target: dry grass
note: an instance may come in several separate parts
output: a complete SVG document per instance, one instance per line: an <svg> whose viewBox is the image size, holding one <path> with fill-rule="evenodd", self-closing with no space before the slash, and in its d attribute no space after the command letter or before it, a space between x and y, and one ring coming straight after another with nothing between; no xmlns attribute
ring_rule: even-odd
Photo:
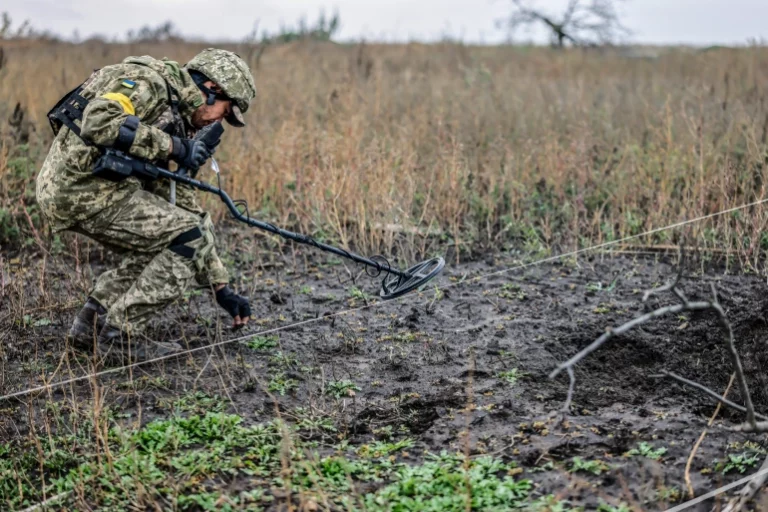
<svg viewBox="0 0 768 512"><path fill-rule="evenodd" d="M518 240L532 248L567 249L633 234L764 197L768 105L766 99L768 52L763 48L703 52L667 51L657 60L628 59L617 55L575 51L556 53L545 49L475 48L457 45L347 46L316 43L300 43L268 49L259 59L256 47L233 48L251 62L259 90L245 131L230 130L220 151L228 188L246 198L258 215L368 251L391 251L394 245L421 253L450 246L456 259L467 250ZM44 113L63 94L96 68L139 53L185 61L203 47L195 44L137 45L7 43L5 65L0 72L0 112L5 118L19 101L36 129L31 138L36 165L42 160L50 135ZM725 217L698 229L699 242L734 249L745 261L756 262L763 241L764 209L756 209L744 215ZM381 228L386 223L441 230L443 237L398 236ZM1 182L8 169L0 165ZM654 241L669 242L662 233Z"/></svg>

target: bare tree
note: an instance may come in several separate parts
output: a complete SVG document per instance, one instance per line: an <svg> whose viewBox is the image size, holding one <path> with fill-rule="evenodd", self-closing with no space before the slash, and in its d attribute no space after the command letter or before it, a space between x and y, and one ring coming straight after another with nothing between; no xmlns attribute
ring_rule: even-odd
<svg viewBox="0 0 768 512"><path fill-rule="evenodd" d="M559 15L553 14L537 7L535 0L511 0L513 7L511 14L506 18L500 21L500 26L505 27L511 38L520 28L541 25L549 31L552 45L561 49L568 43L575 46L587 45L608 44L613 42L622 36L626 36L630 34L629 30L621 24L620 17L616 4L625 0L569 0L564 12Z"/></svg>

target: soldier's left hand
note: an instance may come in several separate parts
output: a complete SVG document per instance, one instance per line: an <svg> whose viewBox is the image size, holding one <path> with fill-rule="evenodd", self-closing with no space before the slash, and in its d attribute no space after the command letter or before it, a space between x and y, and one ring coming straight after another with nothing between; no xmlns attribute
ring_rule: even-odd
<svg viewBox="0 0 768 512"><path fill-rule="evenodd" d="M248 324L251 314L251 309L248 301L245 297L238 295L232 291L227 285L216 291L216 297L217 303L233 317L233 329L238 329Z"/></svg>

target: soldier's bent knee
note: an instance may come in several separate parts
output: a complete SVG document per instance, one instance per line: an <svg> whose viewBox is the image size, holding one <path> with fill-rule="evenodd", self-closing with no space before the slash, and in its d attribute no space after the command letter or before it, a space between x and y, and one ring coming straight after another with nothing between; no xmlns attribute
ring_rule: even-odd
<svg viewBox="0 0 768 512"><path fill-rule="evenodd" d="M188 260L192 261L200 271L204 265L204 260L211 251L215 244L215 240L205 220L200 226L197 226L182 233L172 240L168 247L170 251Z"/></svg>

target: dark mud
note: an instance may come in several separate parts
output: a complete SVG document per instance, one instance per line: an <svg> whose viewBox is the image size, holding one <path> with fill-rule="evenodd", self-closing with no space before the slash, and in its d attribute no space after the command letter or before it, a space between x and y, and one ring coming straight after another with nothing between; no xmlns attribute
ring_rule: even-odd
<svg viewBox="0 0 768 512"><path fill-rule="evenodd" d="M728 384L731 368L723 333L714 315L707 313L663 317L611 341L577 366L572 412L562 424L553 413L563 406L568 388L567 375L548 380L550 371L606 331L652 308L676 302L670 294L651 298L647 307L640 303L644 290L663 284L675 275L674 257L661 255L596 255L504 273L497 272L519 263L511 254L449 267L428 289L385 304L377 301L378 285L356 269L304 249L284 256L274 254L233 262L242 272L238 284L253 300L255 322L246 331L230 332L226 315L214 307L206 292L194 293L151 325L152 339L179 340L193 347L279 328L273 346L259 351L237 341L187 358L137 368L100 379L108 404L142 423L168 413L163 401L199 388L231 399L230 409L254 422L266 421L278 414L290 420L309 414L332 419L341 436L358 445L386 433L394 438L409 437L417 441L410 458L415 461L422 450L459 450L474 454L490 453L517 461L537 486L536 495L553 494L594 510L600 497L613 497L641 510L661 510L685 496L684 470L691 448L714 410L714 401L668 380L650 378L665 369L722 392ZM757 409L768 412L766 282L757 276L725 274L720 268L688 269L681 285L690 299L709 299L712 281L733 328ZM43 375L54 380L88 373L88 364L66 355L63 335L77 309L73 306L45 316L50 325L14 325L4 306L2 395L41 383ZM697 496L744 475L716 470L716 463L748 446L758 451L763 437L729 433L723 427L742 421L742 415L723 409L692 464L691 477ZM0 434L6 439L27 435L32 416L43 416L38 402L25 398L0 404ZM52 400L91 399L92 382L83 381L51 391ZM567 472L573 457L607 462L613 469L600 475ZM642 442L667 450L658 460L625 454ZM360 390L335 397L328 392L333 381L351 380ZM283 394L269 383L292 380L298 385ZM53 295L68 277L63 269L51 288ZM741 404L737 385L728 397ZM341 316L338 312L369 305ZM713 502L696 509L708 511ZM290 323L310 321L294 328Z"/></svg>

